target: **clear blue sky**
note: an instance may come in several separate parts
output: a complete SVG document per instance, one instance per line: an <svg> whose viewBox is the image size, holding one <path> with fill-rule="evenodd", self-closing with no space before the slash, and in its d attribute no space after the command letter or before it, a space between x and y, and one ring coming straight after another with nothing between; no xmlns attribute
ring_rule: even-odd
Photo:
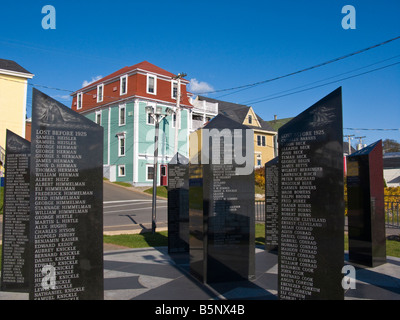
<svg viewBox="0 0 400 320"><path fill-rule="evenodd" d="M130 1L78 1L74 0L26 1L8 1L1 5L0 36L0 58L14 60L36 75L29 83L74 91L82 87L83 82L101 76L105 76L121 68L146 60L174 73L185 72L193 84L188 90L218 90L240 86L277 77L333 59L390 39L400 36L400 2L396 0L341 0L223 1L218 0ZM264 120L272 120L275 114L280 118L295 116L338 87L343 87L343 106L344 128L400 129L400 64L357 77L279 98L260 102L284 91L300 87L297 91L364 72L400 61L400 39L386 45L320 68L237 92L236 90L209 94L212 98L251 105ZM347 130L343 133L365 136L364 142L368 144L388 138L400 141L400 131ZM46 4L56 8L56 30L42 29L42 8ZM353 5L356 10L356 29L342 29L343 5ZM70 92L37 87L42 91L52 96L67 106L71 106ZM358 69L354 72L338 75Z"/></svg>

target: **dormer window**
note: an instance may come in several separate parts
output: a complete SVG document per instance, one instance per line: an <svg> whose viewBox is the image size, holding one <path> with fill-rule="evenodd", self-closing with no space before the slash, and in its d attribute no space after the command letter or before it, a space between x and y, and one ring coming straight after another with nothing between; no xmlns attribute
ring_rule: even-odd
<svg viewBox="0 0 400 320"><path fill-rule="evenodd" d="M104 85L102 84L100 85L98 85L97 88L97 102L101 102L103 101L103 97Z"/></svg>
<svg viewBox="0 0 400 320"><path fill-rule="evenodd" d="M123 95L127 94L128 77L129 76L125 75L120 78L120 95Z"/></svg>
<svg viewBox="0 0 400 320"><path fill-rule="evenodd" d="M250 114L248 117L248 123L251 124L252 124L252 117Z"/></svg>
<svg viewBox="0 0 400 320"><path fill-rule="evenodd" d="M155 94L157 93L157 77L153 75L147 75L147 93L156 95Z"/></svg>
<svg viewBox="0 0 400 320"><path fill-rule="evenodd" d="M173 99L177 99L178 91L178 82L174 80L172 80L171 83L171 96Z"/></svg>
<svg viewBox="0 0 400 320"><path fill-rule="evenodd" d="M81 109L82 107L82 101L83 95L82 93L78 93L77 96L77 110Z"/></svg>

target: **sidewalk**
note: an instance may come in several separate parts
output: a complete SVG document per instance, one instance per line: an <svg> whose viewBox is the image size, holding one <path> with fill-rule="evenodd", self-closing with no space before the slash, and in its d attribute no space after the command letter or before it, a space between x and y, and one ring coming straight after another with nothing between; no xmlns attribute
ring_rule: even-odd
<svg viewBox="0 0 400 320"><path fill-rule="evenodd" d="M111 300L230 300L235 299L248 300L277 300L277 286L278 276L277 255L267 252L260 248L256 248L256 277L254 281L244 281L236 283L227 283L212 285L204 285L190 275L188 257L181 254L169 255L166 247L134 249L130 249L112 245L106 245L104 255L104 300ZM400 300L400 258L388 257L387 263L375 268L356 268L356 289L349 289L344 296L346 300L364 299L383 300ZM21 293L0 292L0 300L28 300L28 294Z"/></svg>

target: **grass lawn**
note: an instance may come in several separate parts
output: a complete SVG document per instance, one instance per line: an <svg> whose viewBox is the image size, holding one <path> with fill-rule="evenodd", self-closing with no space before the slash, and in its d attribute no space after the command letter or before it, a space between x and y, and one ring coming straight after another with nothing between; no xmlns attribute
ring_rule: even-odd
<svg viewBox="0 0 400 320"><path fill-rule="evenodd" d="M160 197L168 198L168 192L167 187L163 186L158 186L156 190L156 195ZM144 192L152 195L153 193L153 189L152 187L150 188L145 190Z"/></svg>
<svg viewBox="0 0 400 320"><path fill-rule="evenodd" d="M103 237L105 243L113 244L127 247L132 248L156 247L163 246L167 246L168 244L167 231L160 232L156 232L154 235L150 232L145 233L141 234L129 234L115 235L111 236L105 235Z"/></svg>

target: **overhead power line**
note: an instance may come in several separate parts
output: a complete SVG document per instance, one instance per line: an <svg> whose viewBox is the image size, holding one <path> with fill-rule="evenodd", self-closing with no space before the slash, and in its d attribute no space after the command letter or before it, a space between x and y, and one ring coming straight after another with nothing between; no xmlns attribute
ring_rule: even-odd
<svg viewBox="0 0 400 320"><path fill-rule="evenodd" d="M241 89L245 90L259 85L274 81L305 72L339 61L356 55L376 48L387 44L396 40L400 39L400 35L396 37L377 44L371 46L345 55L340 57L329 60L300 70L283 75L253 83L235 87L204 92L199 94L208 94L228 91Z"/></svg>
<svg viewBox="0 0 400 320"><path fill-rule="evenodd" d="M283 97L295 94L300 93L331 84L346 80L353 78L370 73L383 69L394 66L400 64L400 61L395 63L378 68L374 69L361 73L351 76L343 78L333 81L319 85L304 89L289 93L269 98L259 100L251 103L252 105L263 102Z"/></svg>
<svg viewBox="0 0 400 320"><path fill-rule="evenodd" d="M250 105L254 102L272 97L274 97L281 94L290 92L297 89L304 88L311 85L332 79L361 70L393 59L400 57L400 55L397 55L392 57L364 66L348 71L326 78L319 80L306 84L282 91L262 97L256 98L242 102L241 103L241 104Z"/></svg>

